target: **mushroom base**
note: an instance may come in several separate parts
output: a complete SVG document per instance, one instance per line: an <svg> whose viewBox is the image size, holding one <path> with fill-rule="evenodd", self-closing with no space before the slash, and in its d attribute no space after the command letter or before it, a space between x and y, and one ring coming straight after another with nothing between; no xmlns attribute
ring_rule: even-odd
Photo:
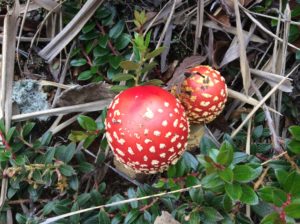
<svg viewBox="0 0 300 224"><path fill-rule="evenodd" d="M187 150L191 151L192 150L199 147L200 143L205 132L205 126L202 124L190 124L190 131L188 141Z"/></svg>

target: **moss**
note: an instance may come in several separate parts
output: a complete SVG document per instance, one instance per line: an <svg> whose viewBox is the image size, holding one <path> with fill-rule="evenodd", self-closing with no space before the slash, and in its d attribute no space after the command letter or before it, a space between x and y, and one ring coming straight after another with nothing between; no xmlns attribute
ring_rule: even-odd
<svg viewBox="0 0 300 224"><path fill-rule="evenodd" d="M37 81L28 79L29 80L23 80L15 82L13 88L12 100L18 105L21 112L22 113L29 113L37 111L45 110L49 108L49 105L47 99L47 94L42 91L41 87ZM49 117L43 116L45 117L40 117L39 120L45 120Z"/></svg>

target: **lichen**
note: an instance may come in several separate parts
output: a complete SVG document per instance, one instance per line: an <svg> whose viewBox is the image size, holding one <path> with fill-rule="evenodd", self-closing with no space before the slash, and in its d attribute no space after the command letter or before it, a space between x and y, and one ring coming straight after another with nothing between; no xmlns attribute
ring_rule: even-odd
<svg viewBox="0 0 300 224"><path fill-rule="evenodd" d="M14 83L13 90L12 99L19 107L20 111L22 114L45 110L49 108L49 106L46 93L45 94L41 88L41 87L37 81L29 79L25 80L21 80ZM46 116L45 116L37 118L40 120L46 120L49 118Z"/></svg>

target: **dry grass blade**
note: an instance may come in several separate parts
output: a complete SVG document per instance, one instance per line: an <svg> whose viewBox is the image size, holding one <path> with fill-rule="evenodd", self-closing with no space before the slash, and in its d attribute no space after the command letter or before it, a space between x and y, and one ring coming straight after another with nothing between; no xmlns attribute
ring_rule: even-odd
<svg viewBox="0 0 300 224"><path fill-rule="evenodd" d="M4 120L5 124L6 132L10 129L12 112L12 91L14 74L15 56L16 38L18 25L17 24L18 18L20 14L20 8L19 1L16 1L13 8L7 12L4 21L3 35L2 54L2 59L1 82L1 93L0 91L1 99L1 115L4 116ZM7 177L2 178L0 200L0 208L2 208L5 203L8 185L8 181Z"/></svg>
<svg viewBox="0 0 300 224"><path fill-rule="evenodd" d="M244 126L255 113L269 98L269 97L277 91L280 85L282 85L286 78L288 78L300 65L299 63L298 65L294 67L290 73L282 80L267 93L264 97L252 110L246 117L237 129L233 131L233 133L231 135L232 138L234 138Z"/></svg>
<svg viewBox="0 0 300 224"><path fill-rule="evenodd" d="M24 4L20 5L20 14L23 14L25 12L29 12L40 9L42 7L37 4L32 2L31 1L27 10L26 8L26 4Z"/></svg>
<svg viewBox="0 0 300 224"><path fill-rule="evenodd" d="M52 10L57 13L60 11L60 7L57 7L59 4L53 0L33 0L33 2L34 2L38 5L44 8L49 11L53 11Z"/></svg>
<svg viewBox="0 0 300 224"><path fill-rule="evenodd" d="M195 40L193 52L194 55L198 54L197 53L197 51L200 39L202 32L203 25L204 19L204 1L197 1L197 18L196 25Z"/></svg>
<svg viewBox="0 0 300 224"><path fill-rule="evenodd" d="M250 72L254 75L255 75L264 81L268 82L271 86L274 86L282 80L284 79L284 80L283 84L279 87L279 91L280 90L284 92L292 92L293 88L291 81L291 79L286 79L282 76L269 72L264 71L256 69L250 69Z"/></svg>
<svg viewBox="0 0 300 224"><path fill-rule="evenodd" d="M104 100L96 101L94 102L76 105L63 107L46 110L40 111L24 114L16 115L12 116L12 120L15 121L21 121L30 119L42 116L51 116L65 114L77 112L87 112L98 111L102 110L107 106L108 106L111 101L111 99L106 99Z"/></svg>
<svg viewBox="0 0 300 224"><path fill-rule="evenodd" d="M94 13L97 9L104 1L105 0L88 0L77 14L61 32L57 35L55 37L52 41L39 52L39 55L46 60L49 61L53 60L61 51L66 45L70 43L75 36L79 33L82 28Z"/></svg>
<svg viewBox="0 0 300 224"><path fill-rule="evenodd" d="M222 31L236 35L237 35L237 29L234 27L223 27L219 26L216 22L212 21L207 21L202 24L206 27L221 31ZM248 34L251 34L247 31L243 30L243 35L246 36L250 36L250 41L258 43L267 43L267 41L254 34L250 35ZM196 21L192 21L191 24L195 25L196 23Z"/></svg>
<svg viewBox="0 0 300 224"><path fill-rule="evenodd" d="M269 35L275 39L276 39L280 42L282 43L283 41L283 39L277 36L270 31L265 27L256 19L247 11L248 10L241 6L240 6L244 11L245 14L260 28L267 34ZM289 46L297 50L300 50L300 48L299 48L296 46L290 43L288 43L288 47Z"/></svg>
<svg viewBox="0 0 300 224"><path fill-rule="evenodd" d="M250 86L251 78L249 67L249 65L246 52L246 46L244 37L243 32L240 15L238 3L238 0L234 0L234 8L236 17L237 31L237 35L239 44L240 64L241 73L243 78L243 85L246 95L248 95L248 91Z"/></svg>
<svg viewBox="0 0 300 224"><path fill-rule="evenodd" d="M202 188L202 185L200 183L199 185L195 185L190 187L180 189L167 192L163 192L156 194L146 196L142 197L128 199L103 205L97 206L68 213L54 217L48 219L41 223L42 224L49 224L64 218L90 211L98 209L111 207L119 205L126 204L133 202L150 199L152 198L161 197L167 195L178 193L180 193L188 191L192 189L197 189Z"/></svg>
<svg viewBox="0 0 300 224"><path fill-rule="evenodd" d="M251 105L256 106L259 104L259 103L260 102L255 99L251 97L245 95L241 93L228 88L228 96L235 99L239 100L243 102ZM268 107L269 110L277 114L281 115L281 114L272 108Z"/></svg>

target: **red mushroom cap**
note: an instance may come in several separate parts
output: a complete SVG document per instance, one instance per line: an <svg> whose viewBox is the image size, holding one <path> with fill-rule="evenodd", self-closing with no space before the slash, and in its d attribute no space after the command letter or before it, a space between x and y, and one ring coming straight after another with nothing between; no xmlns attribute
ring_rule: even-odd
<svg viewBox="0 0 300 224"><path fill-rule="evenodd" d="M115 97L108 109L105 123L107 140L118 161L128 166L137 172L150 173L162 172L171 164L175 163L183 153L186 147L189 129L188 121L184 109L179 100L168 92L157 86L137 86L125 90Z"/></svg>
<svg viewBox="0 0 300 224"><path fill-rule="evenodd" d="M213 69L209 66L198 66L188 70L187 72L190 76L183 81L181 88L179 98L182 103L186 109L186 113L188 118L191 123L206 123L210 122L216 118L220 114L224 108L225 104L227 100L227 86L224 79L219 72Z"/></svg>

